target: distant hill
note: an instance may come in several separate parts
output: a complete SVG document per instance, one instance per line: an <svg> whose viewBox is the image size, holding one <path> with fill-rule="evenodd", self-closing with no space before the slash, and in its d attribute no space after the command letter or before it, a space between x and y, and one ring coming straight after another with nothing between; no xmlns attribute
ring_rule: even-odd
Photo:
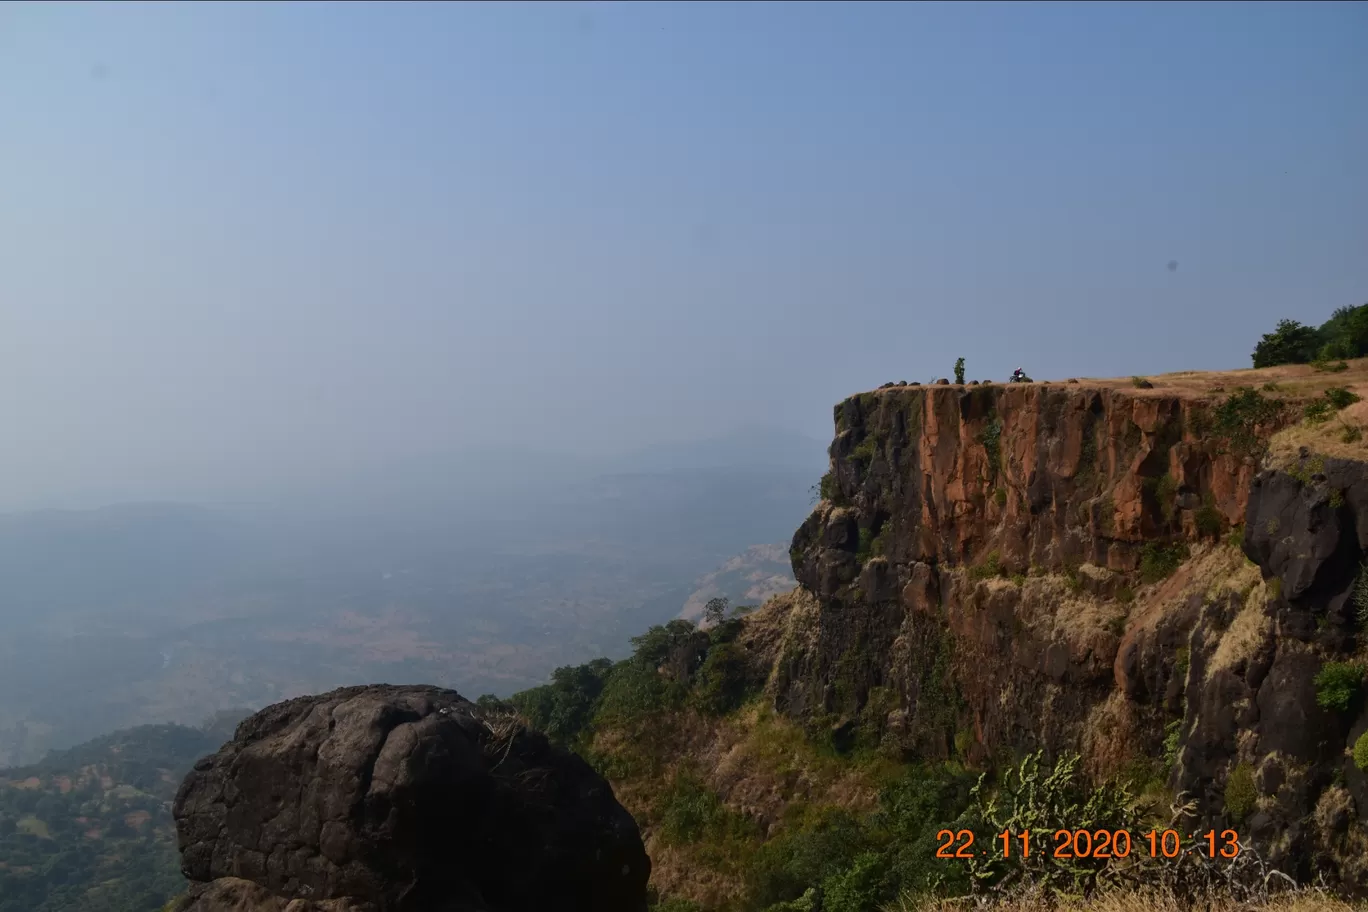
<svg viewBox="0 0 1368 912"><path fill-rule="evenodd" d="M116 732L67 750L52 753L37 764L0 770L0 912L154 912L183 889L170 804L182 779L197 759L216 750L223 741L222 732L246 713L221 714L201 728L156 724Z"/></svg>

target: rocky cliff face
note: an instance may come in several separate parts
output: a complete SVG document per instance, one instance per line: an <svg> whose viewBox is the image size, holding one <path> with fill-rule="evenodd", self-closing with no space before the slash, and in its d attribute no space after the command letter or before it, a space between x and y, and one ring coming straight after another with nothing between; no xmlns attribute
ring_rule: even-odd
<svg viewBox="0 0 1368 912"><path fill-rule="evenodd" d="M1353 461L1280 472L1261 468L1262 444L1294 414L1290 407L1255 393L1025 384L889 388L848 399L835 409L836 434L821 502L793 538L794 576L815 598L793 613L770 686L777 707L814 725L829 726L838 743L866 741L920 756L1004 759L1034 749L1080 752L1099 777L1150 764L1154 777L1194 799L1201 819L1237 825L1285 865L1319 855L1347 881L1368 887L1363 861L1365 785L1344 751L1368 724L1358 696L1346 711L1318 706L1316 678L1325 663L1363 656L1365 634L1348 606L1368 541L1368 466Z"/></svg>
<svg viewBox="0 0 1368 912"><path fill-rule="evenodd" d="M184 872L194 886L178 908L203 912L249 909L330 912L433 912L508 912L548 908L602 912L643 910L650 867L635 822L616 801L608 784L577 757L505 718L491 718L454 692L436 687L350 687L271 706L241 723L232 742L199 763L183 783L174 805Z"/></svg>

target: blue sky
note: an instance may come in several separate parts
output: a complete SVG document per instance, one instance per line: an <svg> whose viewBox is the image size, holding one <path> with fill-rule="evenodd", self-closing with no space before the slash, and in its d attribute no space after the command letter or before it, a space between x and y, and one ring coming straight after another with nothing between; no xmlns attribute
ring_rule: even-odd
<svg viewBox="0 0 1368 912"><path fill-rule="evenodd" d="M243 4L197 4L0 4L0 406L7 425L0 470L26 503L265 490L347 467L475 446L602 454L759 423L829 437L832 403L883 381L948 376L955 356L967 357L969 377L1005 377L1018 363L1039 378L1245 367L1254 341L1281 316L1319 323L1336 307L1368 301L1368 4L1333 4Z"/></svg>

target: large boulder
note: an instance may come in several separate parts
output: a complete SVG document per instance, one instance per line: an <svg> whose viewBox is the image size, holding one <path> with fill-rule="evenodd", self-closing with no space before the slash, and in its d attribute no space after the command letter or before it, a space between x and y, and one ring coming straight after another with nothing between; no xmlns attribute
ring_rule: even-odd
<svg viewBox="0 0 1368 912"><path fill-rule="evenodd" d="M181 786L174 805L183 870L193 887L179 907L184 912L225 912L242 908L376 912L516 912L545 909L639 912L644 909L650 866L636 824L615 799L609 785L578 757L507 717L487 715L456 692L435 687L374 685L347 688L272 705L241 723L232 741L197 764Z"/></svg>

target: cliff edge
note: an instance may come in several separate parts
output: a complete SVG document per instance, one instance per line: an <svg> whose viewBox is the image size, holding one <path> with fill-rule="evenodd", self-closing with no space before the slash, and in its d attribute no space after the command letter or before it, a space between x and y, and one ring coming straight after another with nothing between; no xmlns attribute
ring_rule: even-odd
<svg viewBox="0 0 1368 912"><path fill-rule="evenodd" d="M791 553L795 576L813 599L790 613L768 689L777 709L850 744L857 740L910 757L948 758L991 767L1033 750L1081 753L1095 778L1141 770L1156 794L1167 789L1193 822L1233 827L1277 865L1305 877L1322 870L1357 892L1368 891L1368 778L1350 754L1368 724L1363 681L1368 659L1368 573L1368 451L1348 423L1335 439L1363 460L1327 458L1304 446L1289 459L1285 442L1313 416L1323 424L1356 395L1341 385L1363 380L1360 361L1348 377L1320 376L1311 367L1101 383L890 386L839 403L821 501L794 536Z"/></svg>

